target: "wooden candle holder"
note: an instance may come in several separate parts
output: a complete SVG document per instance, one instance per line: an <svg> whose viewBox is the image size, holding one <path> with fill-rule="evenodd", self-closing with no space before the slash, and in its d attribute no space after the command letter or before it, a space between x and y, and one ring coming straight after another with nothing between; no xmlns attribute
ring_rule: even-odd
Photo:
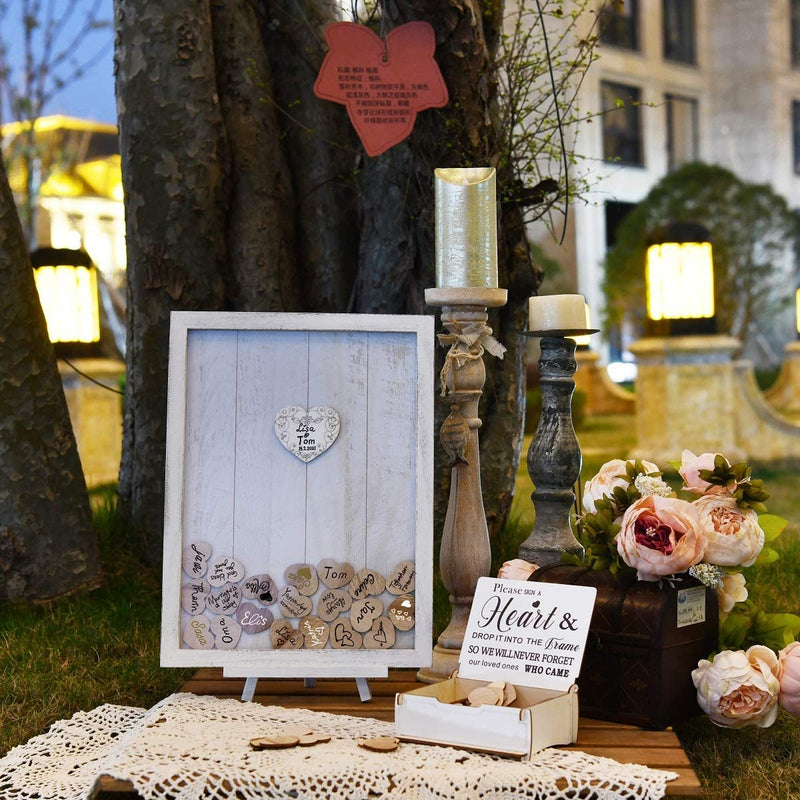
<svg viewBox="0 0 800 800"><path fill-rule="evenodd" d="M470 345L467 341L488 319L487 308L506 305L507 290L492 288L439 288L425 290L425 298L427 305L442 306L441 319L447 333L441 336L442 344L451 344L444 375L448 398L452 398L453 415L458 414L466 424L462 437L452 436L450 492L443 530L439 563L443 582L448 591L452 608L450 621L434 646L432 667L418 671L418 680L433 683L449 678L458 667L465 630L478 578L490 574L491 554L481 488L478 429L482 426L477 410L486 376L483 358L484 347L480 339Z"/></svg>
<svg viewBox="0 0 800 800"><path fill-rule="evenodd" d="M583 549L574 536L570 522L571 509L575 501L573 487L580 476L582 457L572 420L571 400L575 386L573 377L577 368L575 357L576 342L570 336L594 333L595 330L568 330L562 331L533 331L524 335L541 337L539 365L542 410L538 426L528 451L527 462L529 474L534 485L533 499L536 516L532 532L521 545L519 551L519 557L540 566L560 561L562 551L583 555Z"/></svg>

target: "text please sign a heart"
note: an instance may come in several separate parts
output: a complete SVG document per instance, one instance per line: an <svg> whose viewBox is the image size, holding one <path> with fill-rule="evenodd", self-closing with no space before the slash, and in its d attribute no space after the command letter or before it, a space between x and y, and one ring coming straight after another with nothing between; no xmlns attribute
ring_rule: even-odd
<svg viewBox="0 0 800 800"><path fill-rule="evenodd" d="M340 428L340 419L338 414L332 407L322 405L307 409L297 406L288 406L281 409L275 417L274 428L277 438L286 449L304 462L308 463L329 449L338 437Z"/></svg>

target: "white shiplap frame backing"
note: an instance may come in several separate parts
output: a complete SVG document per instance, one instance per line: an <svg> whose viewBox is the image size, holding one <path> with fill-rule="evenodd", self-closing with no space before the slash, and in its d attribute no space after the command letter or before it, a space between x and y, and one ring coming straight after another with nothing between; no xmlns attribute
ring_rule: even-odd
<svg viewBox="0 0 800 800"><path fill-rule="evenodd" d="M422 666L431 664L432 620L433 317L420 316L230 312L172 312L170 337L161 657L162 666L223 666L226 675L313 677L339 676L376 677L386 675L388 667ZM181 609L181 585L189 580L182 570L182 548L195 541L211 542L215 555L232 555L243 563L247 574L268 573L280 588L286 566L332 558L387 574L400 560L413 560L416 566L416 625L410 632L398 633L394 648L382 650L273 650L268 633L243 636L236 650L191 650L182 641L182 629L190 617ZM276 413L288 405L334 407L341 417L340 435L331 448L307 464L285 450L272 429Z"/></svg>

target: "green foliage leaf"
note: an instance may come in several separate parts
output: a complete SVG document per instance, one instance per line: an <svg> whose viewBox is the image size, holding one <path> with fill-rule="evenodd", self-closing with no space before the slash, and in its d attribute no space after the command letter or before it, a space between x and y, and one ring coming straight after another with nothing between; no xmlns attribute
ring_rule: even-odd
<svg viewBox="0 0 800 800"><path fill-rule="evenodd" d="M781 534L788 524L787 520L779 516L771 514L759 514L758 521L760 526L764 532L765 536L765 542L769 542L773 541Z"/></svg>
<svg viewBox="0 0 800 800"><path fill-rule="evenodd" d="M772 548L765 546L759 555L755 563L756 566L768 566L776 562L780 557L778 552Z"/></svg>
<svg viewBox="0 0 800 800"><path fill-rule="evenodd" d="M781 649L796 639L800 631L800 616L789 613L777 613L771 614L758 610L753 618L751 627L748 633L749 639L754 643L762 644L776 651Z"/></svg>

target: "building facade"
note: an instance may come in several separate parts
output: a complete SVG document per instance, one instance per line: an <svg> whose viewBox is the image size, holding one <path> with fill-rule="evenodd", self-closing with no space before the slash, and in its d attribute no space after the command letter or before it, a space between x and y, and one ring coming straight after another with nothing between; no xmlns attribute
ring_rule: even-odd
<svg viewBox="0 0 800 800"><path fill-rule="evenodd" d="M564 251L567 273L574 273L576 289L585 295L596 321L603 312L603 263L620 219L667 173L687 162L700 161L725 167L747 182L767 183L794 208L800 208L800 0L627 0L607 5L597 61L589 70L580 92L580 107L605 114L581 130L575 149L588 166L591 186L586 203L575 204L573 211L573 244ZM607 359L626 358L625 343L633 334L623 332L617 341L605 341L599 347ZM793 295L796 284L794 257L775 267L786 271L786 290ZM784 341L792 336L790 311L777 324ZM781 348L772 343L773 356L780 360Z"/></svg>

